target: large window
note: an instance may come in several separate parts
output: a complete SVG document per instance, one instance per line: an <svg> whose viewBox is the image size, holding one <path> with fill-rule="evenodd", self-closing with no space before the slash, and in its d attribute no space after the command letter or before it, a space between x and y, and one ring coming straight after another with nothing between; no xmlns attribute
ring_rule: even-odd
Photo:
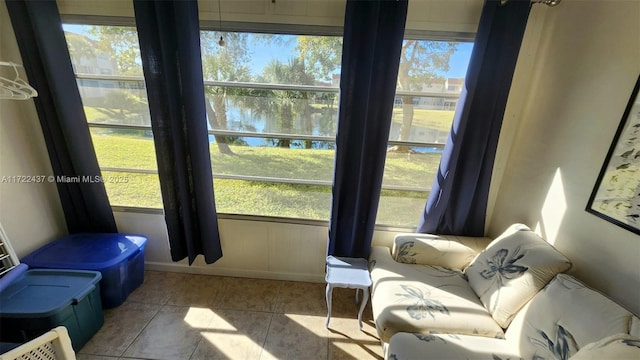
<svg viewBox="0 0 640 360"><path fill-rule="evenodd" d="M341 56L341 38L333 36L310 36L243 33L224 33L205 31L201 34L202 56L211 144L210 148L214 178L217 211L227 213L325 220L329 217L337 116L339 71ZM225 42L225 46L219 46L220 36Z"/></svg>
<svg viewBox="0 0 640 360"><path fill-rule="evenodd" d="M202 31L201 37L206 106L217 211L221 213L321 220L329 219L338 108L338 94L342 39L336 36L321 36ZM115 206L161 208L162 204L150 120L135 27L64 25L65 32L93 141L111 204ZM405 40L377 223L398 226L415 226L428 194L451 123L471 45L460 43ZM224 46L218 45L222 36Z"/></svg>

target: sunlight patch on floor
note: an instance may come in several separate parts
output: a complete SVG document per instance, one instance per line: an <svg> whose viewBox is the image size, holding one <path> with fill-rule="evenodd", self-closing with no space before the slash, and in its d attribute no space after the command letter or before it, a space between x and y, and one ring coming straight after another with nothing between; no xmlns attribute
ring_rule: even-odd
<svg viewBox="0 0 640 360"><path fill-rule="evenodd" d="M184 320L187 324L193 328L202 329L207 329L210 322L212 318L215 314L211 309L206 308L190 307L185 316Z"/></svg>

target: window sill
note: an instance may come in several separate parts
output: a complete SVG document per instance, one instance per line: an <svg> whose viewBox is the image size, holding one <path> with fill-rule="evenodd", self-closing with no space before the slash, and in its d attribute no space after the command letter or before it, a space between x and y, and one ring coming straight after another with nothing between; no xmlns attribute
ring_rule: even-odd
<svg viewBox="0 0 640 360"><path fill-rule="evenodd" d="M279 217L252 215L218 213L218 218L226 220L237 220L248 221L269 222L287 224L302 225L327 227L329 226L329 222L325 220L303 219ZM112 206L112 210L115 212L148 214L153 215L164 215L164 209L123 206ZM374 230L383 231L410 232L415 231L415 227L397 226L392 225L376 224Z"/></svg>

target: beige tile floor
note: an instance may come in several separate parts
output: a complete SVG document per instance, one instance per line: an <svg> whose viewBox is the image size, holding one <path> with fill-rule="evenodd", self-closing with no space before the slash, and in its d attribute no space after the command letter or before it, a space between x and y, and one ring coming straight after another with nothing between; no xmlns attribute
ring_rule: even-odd
<svg viewBox="0 0 640 360"><path fill-rule="evenodd" d="M150 359L185 360L234 359L382 359L382 349L373 324L370 303L363 314L363 332L358 329L357 315L358 307L354 301L355 290L338 288L333 290L333 308L329 329L325 328L326 315L325 284L239 278L147 271L144 283L119 307L105 311L105 325L78 353L78 360Z"/></svg>

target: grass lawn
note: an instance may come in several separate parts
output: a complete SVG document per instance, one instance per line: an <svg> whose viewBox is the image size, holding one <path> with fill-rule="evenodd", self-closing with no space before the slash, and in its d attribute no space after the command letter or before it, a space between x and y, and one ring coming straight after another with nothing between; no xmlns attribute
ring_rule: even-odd
<svg viewBox="0 0 640 360"><path fill-rule="evenodd" d="M453 119L454 111L421 109L414 108L414 114L412 124L413 126L417 126L443 131L450 131ZM393 108L392 122L402 124L403 118L403 112L402 108Z"/></svg>
<svg viewBox="0 0 640 360"><path fill-rule="evenodd" d="M331 186L301 185L226 179L215 179L214 184L217 212L328 220L331 198ZM218 152L216 144L211 144L211 158L214 174L238 175L327 181L332 182L334 154L333 150L272 148L230 145L234 155L223 155ZM92 128L92 138L101 167L145 169L157 170L153 140L147 137L119 134ZM140 174L103 171L103 177L126 177L127 182L105 182L111 205L162 208L162 203L158 176L154 174ZM384 184L425 188L430 188L440 160L440 154L410 154L389 152L385 167ZM416 226L429 193L384 190L379 205L377 223L402 226Z"/></svg>
<svg viewBox="0 0 640 360"><path fill-rule="evenodd" d="M109 108L102 107L98 107L84 106L85 115L88 122L105 123L112 123L116 119L116 123L121 121L127 118L133 114L129 110L123 110L121 114L120 111Z"/></svg>
<svg viewBox="0 0 640 360"><path fill-rule="evenodd" d="M448 131L450 130L454 114L454 111L448 110L435 110L414 108L413 125L442 131ZM131 116L135 115L126 110L124 112L124 119L120 112L107 108L85 106L84 110L88 121L96 123L114 123L112 122L120 123ZM392 122L402 125L403 117L403 108L393 108ZM323 109L327 105L321 105ZM318 107L318 105L311 107Z"/></svg>
<svg viewBox="0 0 640 360"><path fill-rule="evenodd" d="M422 109L414 107L414 112L412 124L418 126L443 131L449 131L453 120L454 112L453 110L440 110ZM393 107L392 121L398 124L402 124L403 118L403 109L400 107ZM311 106L317 109L326 109L326 105L322 104L312 104Z"/></svg>

